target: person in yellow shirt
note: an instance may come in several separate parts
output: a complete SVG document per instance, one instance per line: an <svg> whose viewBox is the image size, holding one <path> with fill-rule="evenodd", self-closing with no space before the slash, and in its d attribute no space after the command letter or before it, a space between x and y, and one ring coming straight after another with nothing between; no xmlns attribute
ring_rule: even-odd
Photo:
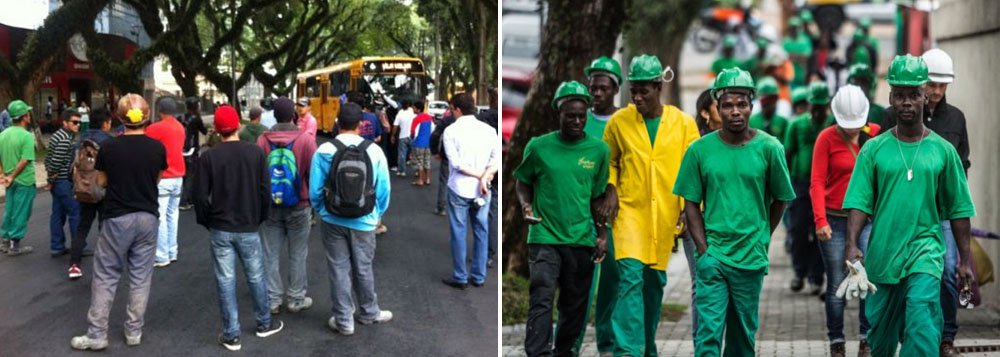
<svg viewBox="0 0 1000 357"><path fill-rule="evenodd" d="M672 192L682 158L687 148L700 136L694 119L674 106L661 104L660 97L663 81L663 66L655 56L641 55L632 59L628 76L632 103L616 112L608 122L603 138L610 148L609 185L604 204L598 207L598 219L611 224L615 239L614 256L619 269L618 301L612 314L615 356L630 356L655 355L655 332L659 320L666 275L665 271L674 242L676 224L682 208L682 200Z"/></svg>

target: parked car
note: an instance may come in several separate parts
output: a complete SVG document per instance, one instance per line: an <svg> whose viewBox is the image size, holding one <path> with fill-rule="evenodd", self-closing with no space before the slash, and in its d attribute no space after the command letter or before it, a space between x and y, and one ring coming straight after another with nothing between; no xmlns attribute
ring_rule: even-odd
<svg viewBox="0 0 1000 357"><path fill-rule="evenodd" d="M431 101L428 105L428 113L437 119L441 119L446 111L448 110L449 106L447 102L443 101Z"/></svg>
<svg viewBox="0 0 1000 357"><path fill-rule="evenodd" d="M530 71L504 66L502 73L502 88L501 117L501 132L503 140L503 149L506 153L513 132L517 122L522 112L526 99L526 95L530 87L533 75Z"/></svg>

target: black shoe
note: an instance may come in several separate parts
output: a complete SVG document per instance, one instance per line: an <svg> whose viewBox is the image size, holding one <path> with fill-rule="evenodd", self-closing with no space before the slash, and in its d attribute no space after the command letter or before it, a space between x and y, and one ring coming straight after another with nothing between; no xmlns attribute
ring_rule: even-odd
<svg viewBox="0 0 1000 357"><path fill-rule="evenodd" d="M69 253L69 250L67 249L62 249L62 250L51 252L51 257L53 258L57 258L65 255Z"/></svg>
<svg viewBox="0 0 1000 357"><path fill-rule="evenodd" d="M471 285L478 288L479 287L483 287L485 284L485 280L484 282L478 283L472 282Z"/></svg>
<svg viewBox="0 0 1000 357"><path fill-rule="evenodd" d="M447 215L445 210L441 209L436 209L438 210L435 210L434 214L440 216L445 216Z"/></svg>
<svg viewBox="0 0 1000 357"><path fill-rule="evenodd" d="M802 278L793 278L790 284L790 289L794 292L799 292L803 289L805 284Z"/></svg>
<svg viewBox="0 0 1000 357"><path fill-rule="evenodd" d="M830 356L833 357L846 357L845 344L844 342L839 342L830 345Z"/></svg>
<svg viewBox="0 0 1000 357"><path fill-rule="evenodd" d="M447 279L443 279L441 280L444 284L457 289L461 290L465 290L466 289L468 285L467 283L463 283L457 282L449 278Z"/></svg>
<svg viewBox="0 0 1000 357"><path fill-rule="evenodd" d="M223 335L219 335L219 343L223 346L228 350L233 351L238 351L241 349L241 345L239 337L235 337L229 340L225 339Z"/></svg>
<svg viewBox="0 0 1000 357"><path fill-rule="evenodd" d="M273 319L271 325L267 327L258 326L256 334L259 337L267 337L277 333L283 329L283 323L281 320Z"/></svg>

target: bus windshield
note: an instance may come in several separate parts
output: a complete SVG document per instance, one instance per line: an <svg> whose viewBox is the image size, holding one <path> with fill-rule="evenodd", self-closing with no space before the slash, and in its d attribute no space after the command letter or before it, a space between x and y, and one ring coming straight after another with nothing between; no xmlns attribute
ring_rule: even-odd
<svg viewBox="0 0 1000 357"><path fill-rule="evenodd" d="M422 76L400 75L383 74L379 75L367 74L363 76L364 80L361 86L361 91L374 94L381 92L388 95L392 98L422 98L427 94L426 84Z"/></svg>

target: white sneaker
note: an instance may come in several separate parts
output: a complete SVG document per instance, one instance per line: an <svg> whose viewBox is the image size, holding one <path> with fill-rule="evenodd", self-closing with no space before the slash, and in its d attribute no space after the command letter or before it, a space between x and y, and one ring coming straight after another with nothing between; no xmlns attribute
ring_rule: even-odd
<svg viewBox="0 0 1000 357"><path fill-rule="evenodd" d="M141 333L135 336L131 336L125 335L126 345L131 346L137 346L141 343L141 339L142 335Z"/></svg>
<svg viewBox="0 0 1000 357"><path fill-rule="evenodd" d="M302 300L297 302L293 302L286 305L287 310L292 313L296 313L300 311L308 309L313 305L313 301L310 297L306 297Z"/></svg>
<svg viewBox="0 0 1000 357"><path fill-rule="evenodd" d="M382 323L390 321L393 317L392 312L387 310L381 310L378 314L374 320L369 320L357 319L362 324L368 325L376 323Z"/></svg>
<svg viewBox="0 0 1000 357"><path fill-rule="evenodd" d="M102 350L108 347L108 343L107 339L100 340L91 338L86 335L76 336L71 339L71 348L79 350Z"/></svg>
<svg viewBox="0 0 1000 357"><path fill-rule="evenodd" d="M354 334L354 330L352 326L352 328L342 328L338 326L334 317L330 317L328 321L328 328L334 332L345 336L349 336Z"/></svg>
<svg viewBox="0 0 1000 357"><path fill-rule="evenodd" d="M167 262L156 262L154 263L154 267L159 268L165 267L170 265L170 261L165 261Z"/></svg>

